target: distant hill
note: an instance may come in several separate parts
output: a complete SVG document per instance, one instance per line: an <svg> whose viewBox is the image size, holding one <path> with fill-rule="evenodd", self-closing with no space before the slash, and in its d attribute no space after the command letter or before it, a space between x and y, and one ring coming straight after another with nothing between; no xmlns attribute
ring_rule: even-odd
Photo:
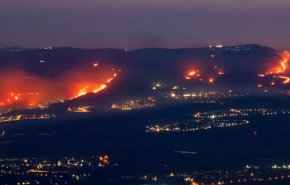
<svg viewBox="0 0 290 185"><path fill-rule="evenodd" d="M152 94L152 83L161 82L169 86L178 85L183 87L195 89L206 88L232 89L243 90L250 88L256 88L258 82L257 74L264 72L269 65L281 59L280 52L268 47L252 44L247 45L225 46L197 48L183 48L177 49L155 48L147 48L130 51L122 49L86 49L65 47L61 48L51 48L25 49L15 47L0 49L0 65L1 69L20 69L43 78L56 78L73 69L77 69L81 66L88 65L95 63L108 66L115 67L122 70L121 74L109 87L102 95L103 99L115 98L119 96L127 97L148 95ZM197 79L186 80L187 75L191 70L197 70L201 76ZM206 83L211 77L215 77L213 85Z"/></svg>

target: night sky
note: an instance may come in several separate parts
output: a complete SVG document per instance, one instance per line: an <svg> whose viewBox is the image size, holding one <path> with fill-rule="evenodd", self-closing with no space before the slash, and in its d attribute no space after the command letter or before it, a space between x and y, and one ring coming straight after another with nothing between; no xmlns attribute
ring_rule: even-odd
<svg viewBox="0 0 290 185"><path fill-rule="evenodd" d="M23 47L65 46L91 48L124 48L133 49L145 47L166 47L171 48L207 46L211 44L223 43L227 45L236 44L256 43L273 47L277 49L290 49L290 0L0 0L0 47L16 46Z"/></svg>

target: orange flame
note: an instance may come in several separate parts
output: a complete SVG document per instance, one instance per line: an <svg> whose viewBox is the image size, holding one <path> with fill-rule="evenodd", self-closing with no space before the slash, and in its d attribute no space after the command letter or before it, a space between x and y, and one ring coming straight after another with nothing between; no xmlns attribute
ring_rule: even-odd
<svg viewBox="0 0 290 185"><path fill-rule="evenodd" d="M0 85L1 89L0 94L0 107L5 109L10 108L21 108L30 106L43 105L49 104L56 101L60 101L77 98L78 97L83 96L89 93L98 93L106 88L117 76L120 70L117 71L113 70L108 66L102 66L95 69L96 65L90 66L80 67L77 69L71 70L63 74L56 79L44 78L29 74L20 70L8 69L2 69L0 72Z"/></svg>
<svg viewBox="0 0 290 185"><path fill-rule="evenodd" d="M289 74L289 69L288 65L290 58L290 53L288 51L284 51L282 55L282 59L273 67L267 72L264 74L258 74L258 77L265 77L267 74L267 76L271 76L272 78L276 78L284 80L282 82L283 84L287 84L290 83L290 76L287 75L288 72ZM276 83L272 81L270 84L272 86L276 85L274 84ZM280 76L275 76L278 75Z"/></svg>

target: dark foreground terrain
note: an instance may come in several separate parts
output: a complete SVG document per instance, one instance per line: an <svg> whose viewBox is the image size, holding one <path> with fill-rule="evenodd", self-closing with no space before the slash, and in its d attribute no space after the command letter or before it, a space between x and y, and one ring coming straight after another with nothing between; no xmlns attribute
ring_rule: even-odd
<svg viewBox="0 0 290 185"><path fill-rule="evenodd" d="M56 183L62 184L79 182L91 184L97 182L105 184L186 184L202 183L209 184L213 183L238 184L268 184L274 180L273 184L285 184L290 174L290 150L289 146L290 140L289 98L255 97L244 97L224 100L223 104L202 104L182 103L174 104L135 111L121 111L106 113L72 113L51 120L10 122L1 125L1 130L5 131L1 138L0 164L2 170L0 179L4 182ZM180 123L187 119L192 119L192 116L198 112L202 112L211 116L218 116L220 111L224 114L229 109L239 110L252 109L249 116L237 115L237 120L248 119L250 124L228 127L213 127L218 122L213 120L211 129L192 131L170 131L146 132L147 126L156 123L166 122L170 125L171 121ZM104 156L108 156L108 160L104 160ZM15 169L10 173L6 172Z"/></svg>

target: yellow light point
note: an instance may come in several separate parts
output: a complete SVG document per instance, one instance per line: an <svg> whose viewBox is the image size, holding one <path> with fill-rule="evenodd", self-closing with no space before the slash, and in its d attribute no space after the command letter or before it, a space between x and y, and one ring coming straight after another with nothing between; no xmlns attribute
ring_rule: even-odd
<svg viewBox="0 0 290 185"><path fill-rule="evenodd" d="M50 171L42 170L35 169L31 169L26 172L28 173L47 173Z"/></svg>
<svg viewBox="0 0 290 185"><path fill-rule="evenodd" d="M194 117L198 117L202 114L198 112L199 113L194 114Z"/></svg>
<svg viewBox="0 0 290 185"><path fill-rule="evenodd" d="M188 72L186 77L184 78L198 77L200 76L199 70L193 70L189 72Z"/></svg>
<svg viewBox="0 0 290 185"><path fill-rule="evenodd" d="M213 83L214 82L214 78L209 78L208 81L209 83Z"/></svg>
<svg viewBox="0 0 290 185"><path fill-rule="evenodd" d="M187 76L185 78L186 80L190 80L191 78Z"/></svg>
<svg viewBox="0 0 290 185"><path fill-rule="evenodd" d="M107 83L111 83L114 78L109 78L107 81Z"/></svg>
<svg viewBox="0 0 290 185"><path fill-rule="evenodd" d="M261 77L265 77L265 75L263 74L259 74L256 76Z"/></svg>
<svg viewBox="0 0 290 185"><path fill-rule="evenodd" d="M161 85L162 84L158 83L157 82L156 87L161 87Z"/></svg>
<svg viewBox="0 0 290 185"><path fill-rule="evenodd" d="M197 73L194 71L193 71L189 72L190 77L191 76L193 76Z"/></svg>
<svg viewBox="0 0 290 185"><path fill-rule="evenodd" d="M192 180L191 185L197 185L199 184L195 182L193 181Z"/></svg>
<svg viewBox="0 0 290 185"><path fill-rule="evenodd" d="M276 84L273 82L271 82L272 87L274 85Z"/></svg>

